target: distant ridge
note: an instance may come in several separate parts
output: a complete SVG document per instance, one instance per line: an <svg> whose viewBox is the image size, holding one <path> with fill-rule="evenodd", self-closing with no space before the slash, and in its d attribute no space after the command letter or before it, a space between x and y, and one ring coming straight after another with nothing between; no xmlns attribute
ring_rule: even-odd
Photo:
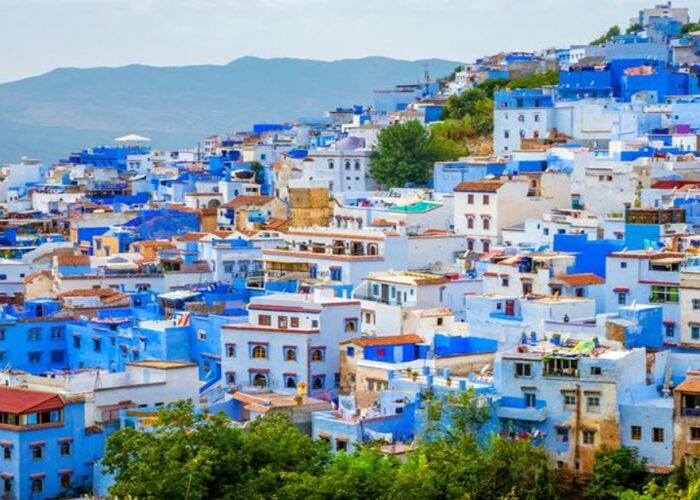
<svg viewBox="0 0 700 500"><path fill-rule="evenodd" d="M23 155L37 157L47 163L53 162L75 149L108 142L119 135L133 132L152 137L154 147L170 148L195 146L196 141L208 135L246 129L254 122L273 122L289 120L302 116L318 116L335 107L371 103L373 89L422 80L425 63L429 65L431 75L435 78L450 73L459 62L436 59L409 61L380 57L345 59L330 62L304 59L243 57L224 65L201 65L177 67L155 67L136 64L122 67L60 68L42 75L0 85L0 162L16 161Z"/></svg>

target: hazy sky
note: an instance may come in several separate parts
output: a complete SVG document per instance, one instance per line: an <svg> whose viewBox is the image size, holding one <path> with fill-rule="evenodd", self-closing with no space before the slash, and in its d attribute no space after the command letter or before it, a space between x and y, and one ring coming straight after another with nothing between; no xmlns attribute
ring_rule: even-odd
<svg viewBox="0 0 700 500"><path fill-rule="evenodd" d="M58 67L116 66L137 63L155 65L222 64L240 56L251 55L265 57L285 56L328 60L376 55L410 59L434 57L466 61L483 54L512 49L530 50L544 47L588 42L613 24L625 26L638 9L660 1L622 0L0 0L0 81L8 81L42 73ZM692 7L697 0L693 0L681 5Z"/></svg>

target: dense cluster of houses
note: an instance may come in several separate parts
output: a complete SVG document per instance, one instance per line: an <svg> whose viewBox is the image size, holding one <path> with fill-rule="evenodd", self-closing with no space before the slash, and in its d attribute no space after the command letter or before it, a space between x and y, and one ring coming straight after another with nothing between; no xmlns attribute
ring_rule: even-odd
<svg viewBox="0 0 700 500"><path fill-rule="evenodd" d="M181 400L228 415L235 426L270 413L286 413L298 427L340 451L351 451L364 442L381 441L387 453L402 455L417 447L431 420L450 425L450 411L435 412L436 404L456 405L454 395L467 390L492 410L483 431L544 444L554 466L584 474L591 471L594 453L603 446L634 446L655 471L669 471L676 464L700 457L700 32L682 33L689 11L666 4L640 11L636 32L618 36L603 44L487 57L464 66L451 82L425 82L376 91L373 105L334 109L324 117L285 124L256 124L251 131L207 138L195 149L157 152L142 135L120 136L113 145L79 151L49 167L30 158L0 167L0 496L36 499L85 490L104 495L112 479L99 467L106 437L122 427L149 428L159 407ZM553 69L560 71L558 86L497 92L495 99L494 155L436 163L430 187L378 190L368 165L381 128L404 120L437 121L447 98L491 78L513 78Z"/></svg>

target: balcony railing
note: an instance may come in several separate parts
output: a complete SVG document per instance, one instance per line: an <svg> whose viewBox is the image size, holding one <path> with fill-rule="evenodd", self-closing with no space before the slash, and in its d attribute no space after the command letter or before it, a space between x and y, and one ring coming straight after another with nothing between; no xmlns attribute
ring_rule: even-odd
<svg viewBox="0 0 700 500"><path fill-rule="evenodd" d="M682 414L683 416L696 417L700 417L700 408L682 408Z"/></svg>

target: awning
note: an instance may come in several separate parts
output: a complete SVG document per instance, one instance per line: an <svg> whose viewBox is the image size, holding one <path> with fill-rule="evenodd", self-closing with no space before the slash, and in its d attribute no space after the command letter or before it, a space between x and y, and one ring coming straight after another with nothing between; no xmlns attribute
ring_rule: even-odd
<svg viewBox="0 0 700 500"><path fill-rule="evenodd" d="M629 292L629 288L625 287L617 287L613 289L613 292L620 293L625 293Z"/></svg>

